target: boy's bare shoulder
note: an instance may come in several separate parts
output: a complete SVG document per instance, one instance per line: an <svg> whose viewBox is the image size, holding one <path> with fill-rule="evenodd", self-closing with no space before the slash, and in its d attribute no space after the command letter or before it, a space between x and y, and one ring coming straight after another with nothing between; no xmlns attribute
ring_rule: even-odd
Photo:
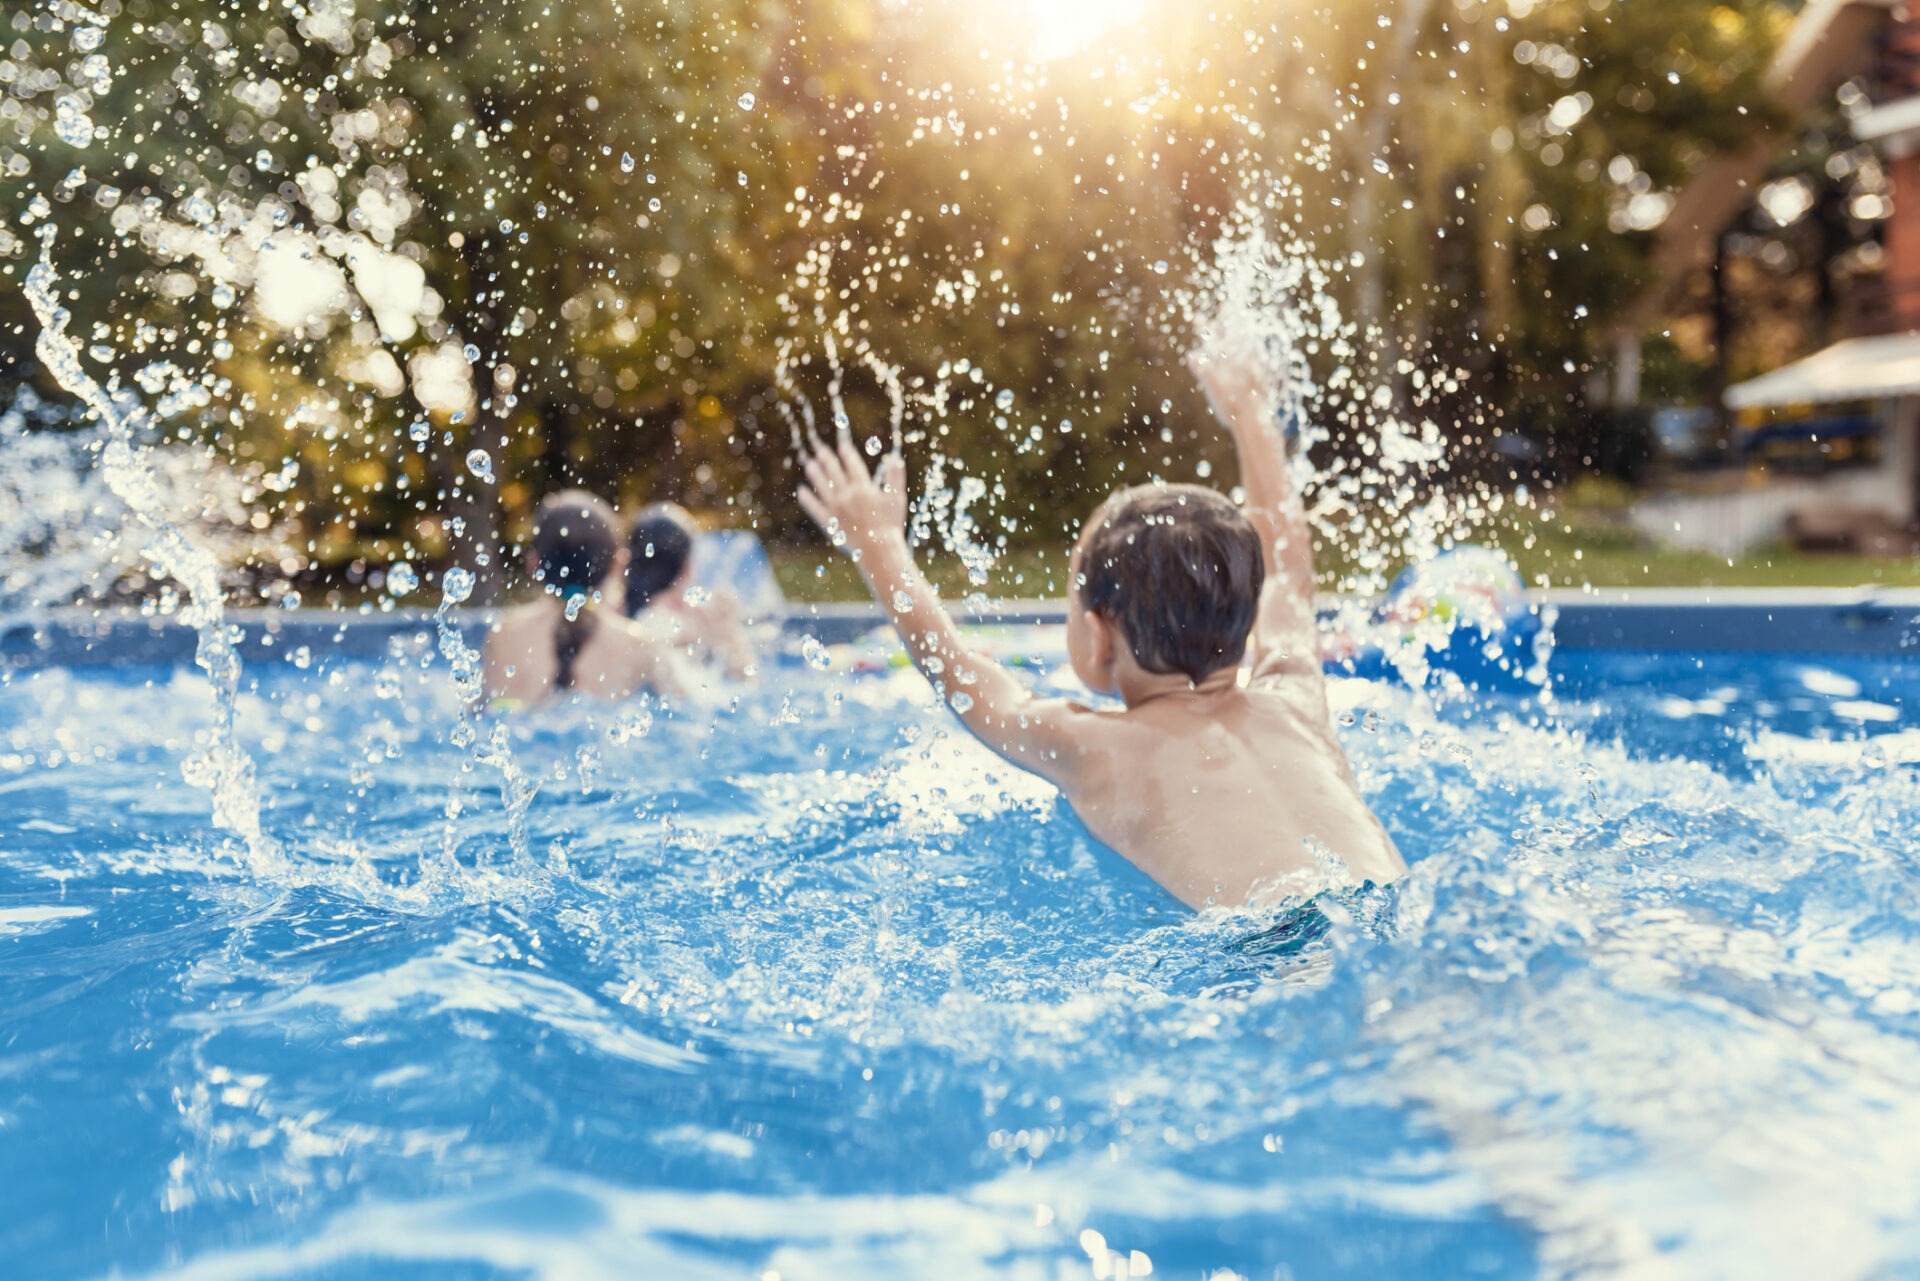
<svg viewBox="0 0 1920 1281"><path fill-rule="evenodd" d="M1023 710L1023 718L1031 730L1061 749L1064 759L1083 763L1102 754L1135 750L1143 738L1161 733L1141 709L1122 707L1096 707L1070 698L1037 699Z"/></svg>

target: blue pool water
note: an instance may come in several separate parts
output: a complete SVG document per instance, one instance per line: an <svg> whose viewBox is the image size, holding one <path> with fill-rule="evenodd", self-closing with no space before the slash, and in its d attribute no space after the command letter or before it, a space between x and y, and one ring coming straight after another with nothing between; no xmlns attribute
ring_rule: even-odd
<svg viewBox="0 0 1920 1281"><path fill-rule="evenodd" d="M379 666L294 657L250 672L239 712L287 867L251 870L180 774L208 717L203 683L174 670L12 672L0 685L0 1250L16 1277L795 1278L1140 1277L1920 1276L1920 677L1909 662L1561 653L1549 705L1496 696L1430 704L1402 689L1345 681L1335 692L1359 778L1414 867L1400 887L1324 901L1324 936L1248 944L1270 919L1192 916L1096 844L1050 792L969 742L909 672L859 679L788 665L742 696L678 708L573 710L496 725L519 782L446 742L455 714L443 665L412 649Z"/></svg>

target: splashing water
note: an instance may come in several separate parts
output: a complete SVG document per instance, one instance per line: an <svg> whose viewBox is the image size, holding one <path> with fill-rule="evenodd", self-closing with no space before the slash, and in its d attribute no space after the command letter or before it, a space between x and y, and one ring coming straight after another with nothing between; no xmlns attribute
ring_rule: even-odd
<svg viewBox="0 0 1920 1281"><path fill-rule="evenodd" d="M212 685L215 712L204 749L182 765L187 781L211 793L215 823L242 838L248 865L261 875L274 875L286 866L279 846L264 831L253 759L238 740L234 722L234 703L241 675L240 660L227 625L219 558L172 518L166 498L160 493L129 414L85 369L78 349L66 334L70 316L57 300L58 279L51 262L51 227L43 238L42 257L29 271L23 291L41 327L35 351L50 375L85 407L101 428L100 473L111 491L150 532L149 551L155 563L184 589L186 597L178 616L197 632L196 661Z"/></svg>
<svg viewBox="0 0 1920 1281"><path fill-rule="evenodd" d="M1366 594L1384 591L1393 565L1426 561L1452 541L1470 535L1475 503L1450 496L1435 484L1447 468L1446 452L1436 422L1411 419L1397 409L1399 398L1386 381L1367 375L1379 363L1368 355L1381 335L1361 332L1344 318L1334 291L1336 268L1320 258L1312 241L1297 231L1278 233L1300 192L1283 182L1255 184L1266 194L1238 202L1212 245L1196 253L1193 281L1172 294L1173 327L1187 327L1203 346L1216 346L1227 354L1252 354L1275 377L1276 415L1300 439L1294 467L1309 501L1309 517L1330 547L1354 547L1356 570L1339 585L1345 591ZM1318 472L1308 459L1312 447L1332 441L1337 427L1352 448Z"/></svg>
<svg viewBox="0 0 1920 1281"><path fill-rule="evenodd" d="M1300 231L1299 188L1283 180L1249 182L1254 193L1237 202L1210 245L1195 248L1191 279L1170 293L1164 326L1175 345L1251 360L1271 376L1271 411L1291 439L1294 480L1323 549L1338 551L1347 568L1336 584L1343 597L1334 626L1357 643L1402 640L1400 623L1381 624L1370 611L1399 567L1425 565L1441 552L1472 541L1486 523L1513 499L1475 488L1447 489L1448 451L1437 422L1418 413L1436 396L1460 391L1462 373L1398 362L1407 387L1397 391L1379 354L1385 339L1346 320L1335 292L1340 267L1321 258L1312 240ZM1411 644L1385 643L1388 657L1410 685L1442 691L1449 685L1426 659L1447 647L1456 628L1472 620L1450 616L1427 618ZM1536 682L1545 685L1544 669L1534 662ZM1512 568L1505 553L1485 552Z"/></svg>
<svg viewBox="0 0 1920 1281"><path fill-rule="evenodd" d="M1425 368L1410 358L1386 361L1384 335L1346 320L1338 296L1349 262L1328 260L1305 231L1299 183L1242 166L1243 195L1221 219L1212 240L1191 246L1188 270L1157 302L1133 297L1117 321L1158 329L1177 360L1198 347L1230 358L1249 357L1272 377L1272 410L1294 442L1291 467L1318 539L1343 567L1336 584L1343 597L1333 626L1355 645L1380 644L1407 683L1443 695L1461 691L1428 661L1467 620L1450 613L1431 615L1409 645L1400 623L1375 617L1374 607L1398 570L1477 539L1504 508L1526 506L1526 495L1496 493L1484 485L1447 488L1448 446L1439 425L1425 410L1463 391L1464 371ZM1006 514L975 515L1003 491L964 471L938 446L950 416L988 408L1017 455L1043 450L1047 434L1036 424L1024 432L1009 417L1017 398L973 358L943 359L932 375L908 379L881 355L859 298L859 282L874 269L847 267L839 240L823 237L803 256L779 304L790 329L780 342L776 379L796 452L817 435L815 410L801 383L817 348L825 364L827 405L837 436L850 433L841 345L850 342L888 396L893 441L929 445L920 496L910 517L913 542L959 557L975 590L987 584L998 556L982 525L991 519L1011 533L1015 522ZM963 270L960 284L942 280L934 289L972 298L980 283ZM828 216L858 220L862 206L835 203ZM1325 147L1308 150L1301 163L1326 167ZM892 248L883 235L868 257L885 263ZM1546 686L1543 663L1529 665L1536 683ZM1058 436L1073 435L1072 420L1060 421Z"/></svg>
<svg viewBox="0 0 1920 1281"><path fill-rule="evenodd" d="M97 432L75 431L64 409L42 401L28 384L19 386L0 418L0 453L8 462L0 472L0 624L16 613L23 618L47 605L107 601L148 563L141 534L124 529L126 511L94 464L100 441ZM259 494L260 482L197 449L170 449L147 452L142 460L155 471L155 490L167 501L169 520L192 531L225 565L277 552L278 542L251 529L249 502Z"/></svg>

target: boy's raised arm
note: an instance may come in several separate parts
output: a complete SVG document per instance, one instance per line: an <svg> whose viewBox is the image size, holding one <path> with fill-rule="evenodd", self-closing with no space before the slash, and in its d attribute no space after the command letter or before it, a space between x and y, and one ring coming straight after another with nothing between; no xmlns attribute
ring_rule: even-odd
<svg viewBox="0 0 1920 1281"><path fill-rule="evenodd" d="M1267 582L1262 592L1252 645L1255 677L1321 673L1320 642L1314 607L1315 580L1311 530L1300 493L1294 482L1278 417L1276 389L1259 361L1201 350L1188 360L1215 413L1235 440L1248 516L1261 536L1266 553Z"/></svg>
<svg viewBox="0 0 1920 1281"><path fill-rule="evenodd" d="M905 536L907 506L904 459L890 452L872 475L850 439L843 434L836 447L816 442L805 463L806 484L798 492L802 508L856 562L877 602L891 619L916 666L934 683L970 730L1000 755L1057 783L1072 769L1076 754L1064 722L1076 713L1065 702L1038 699L1004 667L971 651L939 597L916 566Z"/></svg>

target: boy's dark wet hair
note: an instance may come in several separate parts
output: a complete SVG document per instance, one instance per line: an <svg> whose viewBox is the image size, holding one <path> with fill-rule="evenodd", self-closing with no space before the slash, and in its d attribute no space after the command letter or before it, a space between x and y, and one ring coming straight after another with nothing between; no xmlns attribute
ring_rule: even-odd
<svg viewBox="0 0 1920 1281"><path fill-rule="evenodd" d="M608 503L587 491L573 489L551 495L540 504L535 517L531 546L535 562L534 577L548 590L565 600L586 595L601 587L610 574L618 552L618 520ZM573 687L576 660L597 626L588 610L572 606L556 626L555 643L557 664L556 683L562 690Z"/></svg>
<svg viewBox="0 0 1920 1281"><path fill-rule="evenodd" d="M1091 516L1079 545L1074 587L1083 606L1117 627L1143 670L1158 674L1183 673L1196 683L1241 661L1255 619L1265 575L1264 555L1258 534L1243 513L1218 492L1192 485L1147 485L1115 493Z"/></svg>
<svg viewBox="0 0 1920 1281"><path fill-rule="evenodd" d="M691 556L698 530L685 510L669 502L649 506L636 517L628 533L629 560L626 572L626 613L635 617L677 581Z"/></svg>

